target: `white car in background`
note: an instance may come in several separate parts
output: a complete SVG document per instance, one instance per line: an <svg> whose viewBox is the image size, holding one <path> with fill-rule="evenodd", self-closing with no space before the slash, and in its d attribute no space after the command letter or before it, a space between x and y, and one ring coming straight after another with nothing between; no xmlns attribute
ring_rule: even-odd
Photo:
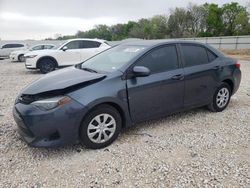
<svg viewBox="0 0 250 188"><path fill-rule="evenodd" d="M0 49L0 59L4 59L9 58L10 53L13 51L20 50L24 50L28 48L26 44L18 43L7 43L9 44L4 44Z"/></svg>
<svg viewBox="0 0 250 188"><path fill-rule="evenodd" d="M101 52L111 47L106 43L106 41L98 39L71 39L58 46L53 49L49 50L35 51L25 54L25 65L27 69L39 69L43 73L47 73L55 70L56 68L61 67L68 66L80 63Z"/></svg>
<svg viewBox="0 0 250 188"><path fill-rule="evenodd" d="M11 52L9 56L11 61L13 62L15 61L24 62L25 60L25 59L24 55L29 52L32 51L43 50L47 49L51 49L55 47L55 45L49 44L38 44L40 45L36 45L32 47L29 49L20 50Z"/></svg>

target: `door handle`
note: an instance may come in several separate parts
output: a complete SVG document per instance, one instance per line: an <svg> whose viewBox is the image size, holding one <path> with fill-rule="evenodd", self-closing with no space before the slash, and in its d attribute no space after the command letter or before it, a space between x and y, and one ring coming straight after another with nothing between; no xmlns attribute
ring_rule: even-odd
<svg viewBox="0 0 250 188"><path fill-rule="evenodd" d="M178 74L180 75L176 75L171 78L173 80L183 80L184 79L184 75L182 74Z"/></svg>
<svg viewBox="0 0 250 188"><path fill-rule="evenodd" d="M213 69L215 70L219 70L223 68L220 66L214 66Z"/></svg>

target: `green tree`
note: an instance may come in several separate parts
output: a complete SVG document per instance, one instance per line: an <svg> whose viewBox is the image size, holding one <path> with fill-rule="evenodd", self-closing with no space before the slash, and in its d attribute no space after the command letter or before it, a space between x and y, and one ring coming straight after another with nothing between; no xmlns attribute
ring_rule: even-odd
<svg viewBox="0 0 250 188"><path fill-rule="evenodd" d="M166 38L167 34L167 19L166 17L161 15L156 15L158 16L154 16L150 21L151 22L150 25L151 29L150 38L153 39L159 39Z"/></svg>
<svg viewBox="0 0 250 188"><path fill-rule="evenodd" d="M218 36L222 35L224 27L222 17L223 12L222 8L221 8L216 4L206 4L208 3L204 4L204 8L206 12L206 29L205 34L206 32L207 36Z"/></svg>
<svg viewBox="0 0 250 188"><path fill-rule="evenodd" d="M162 15L157 15L148 19L143 18L136 22L134 20L124 24L117 24L112 26L102 25L96 25L93 29L86 31L78 31L75 35L55 36L58 39L64 39L62 40L73 38L99 38L107 40L122 40L128 38L155 39L160 39L170 37L170 38L189 37L195 37L200 36L202 37L228 35L243 35L250 34L250 27L249 18L250 16L247 10L250 9L250 2L248 9L235 2L231 2L233 3L225 4L221 7L216 4L207 4L201 5L189 4L187 8L176 8L170 11L169 17Z"/></svg>
<svg viewBox="0 0 250 188"><path fill-rule="evenodd" d="M128 24L118 24L111 26L110 30L112 35L112 40L121 40L125 38L126 38L127 35L126 30L126 25Z"/></svg>
<svg viewBox="0 0 250 188"><path fill-rule="evenodd" d="M190 35L194 37L197 36L201 35L202 32L203 34L206 30L206 11L204 7L205 6L200 5L200 6L193 4L189 4L188 7L188 17L189 29Z"/></svg>
<svg viewBox="0 0 250 188"><path fill-rule="evenodd" d="M168 30L170 37L177 38L184 37L188 27L188 16L187 11L183 8L176 8L175 10L171 10L171 13L168 20Z"/></svg>
<svg viewBox="0 0 250 188"><path fill-rule="evenodd" d="M247 29L249 25L248 20L248 15L246 7L244 7L240 5L236 2L231 2L233 3L225 4L224 4L222 8L223 12L223 22L225 29L225 35L229 35L227 36L242 34L246 33Z"/></svg>
<svg viewBox="0 0 250 188"><path fill-rule="evenodd" d="M139 23L134 27L132 28L129 34L130 37L145 39L150 39L151 37L151 32L152 34L151 29L150 20L146 19L141 19L137 22Z"/></svg>

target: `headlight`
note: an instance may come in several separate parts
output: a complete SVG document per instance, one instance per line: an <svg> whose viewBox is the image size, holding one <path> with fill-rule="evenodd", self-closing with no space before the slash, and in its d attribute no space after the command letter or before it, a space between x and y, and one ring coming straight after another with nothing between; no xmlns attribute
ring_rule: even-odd
<svg viewBox="0 0 250 188"><path fill-rule="evenodd" d="M59 106L62 106L67 103L71 101L71 98L70 98L66 96L60 96L58 97L50 98L37 101L30 103L35 106L41 110L45 111L53 109Z"/></svg>
<svg viewBox="0 0 250 188"><path fill-rule="evenodd" d="M33 58L37 56L38 55L27 55L29 56L25 56L25 58Z"/></svg>

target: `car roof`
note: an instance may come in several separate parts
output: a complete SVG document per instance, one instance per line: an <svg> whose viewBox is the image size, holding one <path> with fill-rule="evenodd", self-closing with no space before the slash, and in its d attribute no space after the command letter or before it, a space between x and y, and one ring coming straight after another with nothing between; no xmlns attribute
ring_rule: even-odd
<svg viewBox="0 0 250 188"><path fill-rule="evenodd" d="M2 46L11 44L15 44L28 45L26 43L16 42L9 42L11 43L6 43L2 44Z"/></svg>
<svg viewBox="0 0 250 188"><path fill-rule="evenodd" d="M218 50L208 44L195 41L182 40L176 39L159 39L157 40L136 40L134 41L121 43L120 45L143 46L147 48L145 49L148 49L159 46L166 44L176 44L180 43L185 44L194 44L203 46L207 48L213 52L218 56L223 56L225 55Z"/></svg>
<svg viewBox="0 0 250 188"><path fill-rule="evenodd" d="M67 40L67 42L79 40L83 40L92 41L103 42L101 43L105 42L105 40L94 38L96 39L91 38L93 39L89 38L74 38L76 39L71 39Z"/></svg>
<svg viewBox="0 0 250 188"><path fill-rule="evenodd" d="M138 40L127 42L122 43L122 44L127 45L141 45L150 47L159 45L168 44L184 43L191 44L196 44L206 46L206 44L194 41L181 40L173 39L160 39L156 40Z"/></svg>

